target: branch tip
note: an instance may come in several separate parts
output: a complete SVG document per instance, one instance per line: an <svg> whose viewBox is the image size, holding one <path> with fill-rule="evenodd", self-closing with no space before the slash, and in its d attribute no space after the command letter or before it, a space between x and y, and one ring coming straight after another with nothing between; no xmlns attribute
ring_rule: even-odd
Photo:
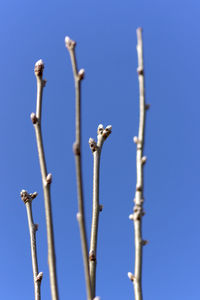
<svg viewBox="0 0 200 300"><path fill-rule="evenodd" d="M102 134L105 139L112 133L112 127L113 126L109 125L103 130L103 134Z"/></svg>
<svg viewBox="0 0 200 300"><path fill-rule="evenodd" d="M102 136L104 128L102 124L99 124L97 131L98 136L100 133Z"/></svg>
<svg viewBox="0 0 200 300"><path fill-rule="evenodd" d="M29 201L32 201L37 195L37 193L35 192L31 194L30 194L25 190L23 189L20 193L20 195L22 200L25 204Z"/></svg>
<svg viewBox="0 0 200 300"><path fill-rule="evenodd" d="M66 36L65 39L65 44L68 50L70 50L74 49L74 48L76 44L77 43L69 38L71 37Z"/></svg>
<svg viewBox="0 0 200 300"><path fill-rule="evenodd" d="M36 192L32 193L31 192L30 196L32 199L32 200L37 197L38 193Z"/></svg>
<svg viewBox="0 0 200 300"><path fill-rule="evenodd" d="M42 76L43 74L44 64L41 58L40 60L38 60L35 64L35 66L34 71L36 76Z"/></svg>

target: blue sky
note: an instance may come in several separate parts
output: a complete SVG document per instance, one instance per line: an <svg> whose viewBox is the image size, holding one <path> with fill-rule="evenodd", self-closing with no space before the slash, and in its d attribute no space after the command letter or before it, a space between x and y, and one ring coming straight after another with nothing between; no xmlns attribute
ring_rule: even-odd
<svg viewBox="0 0 200 300"><path fill-rule="evenodd" d="M60 299L86 299L78 225L76 220L77 204L74 160L72 149L74 138L74 84L69 56L64 44L64 37L68 35L77 41L77 56L79 68L85 68L86 75L82 85L83 125L83 164L85 203L88 237L90 231L92 192L92 155L88 145L89 137L96 138L96 130L99 123L113 126L112 134L103 146L101 165L100 201L104 206L99 226L97 280L97 293L102 300L113 299L119 300L134 299L132 286L126 272L134 270L134 237L133 226L128 216L132 212L136 178L135 173L135 146L131 140L138 130L138 81L137 77L136 28L141 25L144 30L144 50L147 102L152 104L147 116L145 154L149 158L145 168L145 215L143 226L143 236L151 242L144 248L143 283L144 299L164 300L173 299L191 300L199 298L200 259L199 221L200 199L199 184L200 180L199 101L200 64L199 55L200 44L199 1L158 0L150 1L97 1L93 0L45 1L16 1L2 0L0 12L1 60L0 83L1 110L0 125L1 130L0 165L1 198L0 205L0 234L1 238L0 255L0 299L34 299L29 236L25 206L19 196L21 189L39 193L33 204L34 221L39 224L37 239L39 262L39 270L45 272L42 284L42 300L50 299L43 197L34 131L29 115L35 111L36 97L36 83L33 69L36 61L42 57L45 64L44 77L48 80L44 91L42 124L48 171L53 174L52 201Z"/></svg>

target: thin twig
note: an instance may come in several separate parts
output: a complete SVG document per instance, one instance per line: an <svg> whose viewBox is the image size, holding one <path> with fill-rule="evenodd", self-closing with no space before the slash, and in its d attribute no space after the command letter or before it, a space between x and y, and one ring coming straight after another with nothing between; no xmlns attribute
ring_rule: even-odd
<svg viewBox="0 0 200 300"><path fill-rule="evenodd" d="M77 184L78 204L78 208L77 219L79 224L81 241L84 267L86 285L87 297L88 300L92 300L91 287L89 270L88 255L88 249L86 231L85 221L84 208L83 185L82 180L82 174L81 151L81 81L84 77L84 71L82 68L78 73L75 51L75 47L76 43L68 37L65 38L66 47L69 52L71 60L73 72L75 85L76 103L76 121L75 125L76 135L76 139L73 148L74 153L75 157L76 168Z"/></svg>
<svg viewBox="0 0 200 300"><path fill-rule="evenodd" d="M43 73L44 65L42 60L39 60L35 65L35 73L37 81L37 97L36 114L34 113L31 114L31 119L35 129L36 139L39 158L42 180L45 206L46 222L47 232L48 254L48 263L49 267L50 281L52 300L59 300L58 292L56 270L56 263L55 252L54 239L53 226L52 213L51 202L50 187L52 179L52 174L47 174L47 170L44 151L42 136L41 125L41 121L42 99L43 89L46 83L46 80L43 80Z"/></svg>
<svg viewBox="0 0 200 300"><path fill-rule="evenodd" d="M32 212L32 201L37 195L37 193L30 194L29 195L27 191L23 190L20 192L21 198L25 205L26 206L27 214L29 228L31 247L32 264L33 274L34 286L35 296L35 300L39 300L41 299L40 292L40 288L43 275L43 273L42 272L38 273L38 264L37 257L36 238L36 232L38 229L38 224L34 224Z"/></svg>
<svg viewBox="0 0 200 300"><path fill-rule="evenodd" d="M96 261L97 243L98 229L99 217L99 213L102 209L102 205L99 204L99 183L100 163L100 159L102 147L105 140L110 134L112 129L111 125L107 126L104 130L102 123L98 126L97 135L97 144L91 137L89 140L89 144L93 154L93 200L92 223L91 230L90 251L89 256L90 276L91 282L92 296L94 299L96 292Z"/></svg>
<svg viewBox="0 0 200 300"><path fill-rule="evenodd" d="M145 98L144 77L143 54L142 29L143 28L137 28L137 36L138 44L137 42L138 64L138 68L137 68L139 83L139 107L140 112L138 137L134 137L133 139L137 146L136 162L137 180L136 185L136 189L134 201L135 203L133 211L133 214L128 217L134 222L135 240L135 271L134 275L129 272L128 276L133 283L134 286L135 300L143 300L142 291L142 269L143 247L146 243L147 245L147 241L143 241L142 236L142 217L144 216L143 205L144 200L143 197L143 191L144 187L143 182L143 167L147 157L143 157L144 136L145 120L145 112L147 108L145 104Z"/></svg>

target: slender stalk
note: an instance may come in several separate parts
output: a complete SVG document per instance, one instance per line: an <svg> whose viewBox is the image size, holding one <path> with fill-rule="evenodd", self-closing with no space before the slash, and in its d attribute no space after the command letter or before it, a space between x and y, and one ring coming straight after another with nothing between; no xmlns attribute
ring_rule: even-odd
<svg viewBox="0 0 200 300"><path fill-rule="evenodd" d="M76 43L68 37L65 38L66 47L69 52L71 60L73 72L75 85L76 103L76 121L75 123L76 139L73 146L73 151L74 151L76 167L77 185L78 205L78 209L77 218L79 225L81 241L84 267L86 285L87 297L88 300L92 299L91 287L89 270L88 255L88 250L86 230L85 222L84 205L83 185L82 180L82 174L81 151L81 81L84 77L84 71L82 68L78 73L75 51L75 47Z"/></svg>
<svg viewBox="0 0 200 300"><path fill-rule="evenodd" d="M20 192L21 198L25 205L26 206L27 214L29 228L31 247L32 264L33 274L34 286L35 296L35 300L39 300L41 299L40 292L40 288L43 275L43 273L42 272L38 273L38 264L37 257L36 238L36 232L38 229L38 224L34 224L32 212L32 201L37 195L37 193L30 194L29 195L27 191L23 190Z"/></svg>
<svg viewBox="0 0 200 300"><path fill-rule="evenodd" d="M136 161L136 170L137 176L136 189L134 201L135 203L133 211L133 214L128 217L133 220L134 224L135 238L135 271L134 275L129 272L128 275L131 280L134 286L135 300L143 300L142 289L142 268L143 250L143 246L148 243L142 239L142 216L144 215L143 206L144 199L143 198L143 191L144 187L143 180L143 167L147 157L143 157L144 138L145 120L145 113L147 106L145 106L145 99L144 76L143 53L142 28L137 28L137 36L138 44L137 42L138 64L138 70L137 68L139 83L139 108L140 112L138 137L134 137L134 141L137 146Z"/></svg>
<svg viewBox="0 0 200 300"><path fill-rule="evenodd" d="M52 215L51 201L50 186L52 179L52 174L47 174L47 170L45 157L43 143L41 127L41 121L42 99L43 89L46 82L43 78L43 73L44 65L41 59L35 65L35 73L37 81L37 97L36 114L32 113L31 115L31 119L33 123L35 130L37 146L42 179L43 188L44 196L45 209L46 219L47 235L48 251L48 260L50 279L50 284L51 290L52 300L59 300L57 283L56 266L56 262L54 242L53 224Z"/></svg>
<svg viewBox="0 0 200 300"><path fill-rule="evenodd" d="M99 203L99 183L100 163L100 159L102 147L105 140L110 134L112 129L111 125L107 126L104 131L104 129L102 124L101 123L98 127L97 134L98 132L97 139L97 145L96 143L91 137L89 140L89 144L91 149L93 153L93 200L92 223L91 230L90 251L89 260L90 274L92 294L93 299L94 298L96 293L96 261L97 243L98 229L99 217L99 213L102 209L102 207Z"/></svg>

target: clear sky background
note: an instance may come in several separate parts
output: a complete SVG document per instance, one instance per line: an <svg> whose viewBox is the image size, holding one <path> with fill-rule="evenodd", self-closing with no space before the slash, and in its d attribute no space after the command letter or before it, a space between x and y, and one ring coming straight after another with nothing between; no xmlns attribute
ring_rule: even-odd
<svg viewBox="0 0 200 300"><path fill-rule="evenodd" d="M77 55L79 68L84 68L87 74L83 82L83 164L85 203L88 238L90 231L92 194L92 171L93 159L88 144L89 137L96 138L96 130L99 123L113 126L112 134L103 146L101 165L100 201L104 206L99 225L97 278L97 294L104 300L123 300L134 299L132 285L127 276L128 271L134 272L134 240L133 223L127 218L132 211L136 180L135 145L132 140L138 131L138 90L136 40L136 28L142 25L143 29L147 102L152 104L147 116L145 154L149 158L145 168L145 215L143 226L143 236L151 242L144 249L143 280L144 300L184 300L199 299L200 295L200 240L199 235L200 187L200 89L200 2L192 0L109 1L105 0L31 1L17 1L1 0L0 11L1 62L0 81L1 116L0 121L0 177L1 189L0 212L0 299L34 300L29 234L25 207L20 198L21 189L40 193L33 203L34 221L40 225L37 234L39 270L45 272L42 284L42 300L50 300L45 219L42 187L34 131L29 115L36 110L36 82L33 70L36 61L42 57L45 64L44 77L48 80L44 91L42 124L48 171L53 174L52 201L60 298L73 300L86 299L78 225L76 220L77 204L74 160L72 149L74 138L74 85L69 55L64 44L64 37L68 35L77 41Z"/></svg>

